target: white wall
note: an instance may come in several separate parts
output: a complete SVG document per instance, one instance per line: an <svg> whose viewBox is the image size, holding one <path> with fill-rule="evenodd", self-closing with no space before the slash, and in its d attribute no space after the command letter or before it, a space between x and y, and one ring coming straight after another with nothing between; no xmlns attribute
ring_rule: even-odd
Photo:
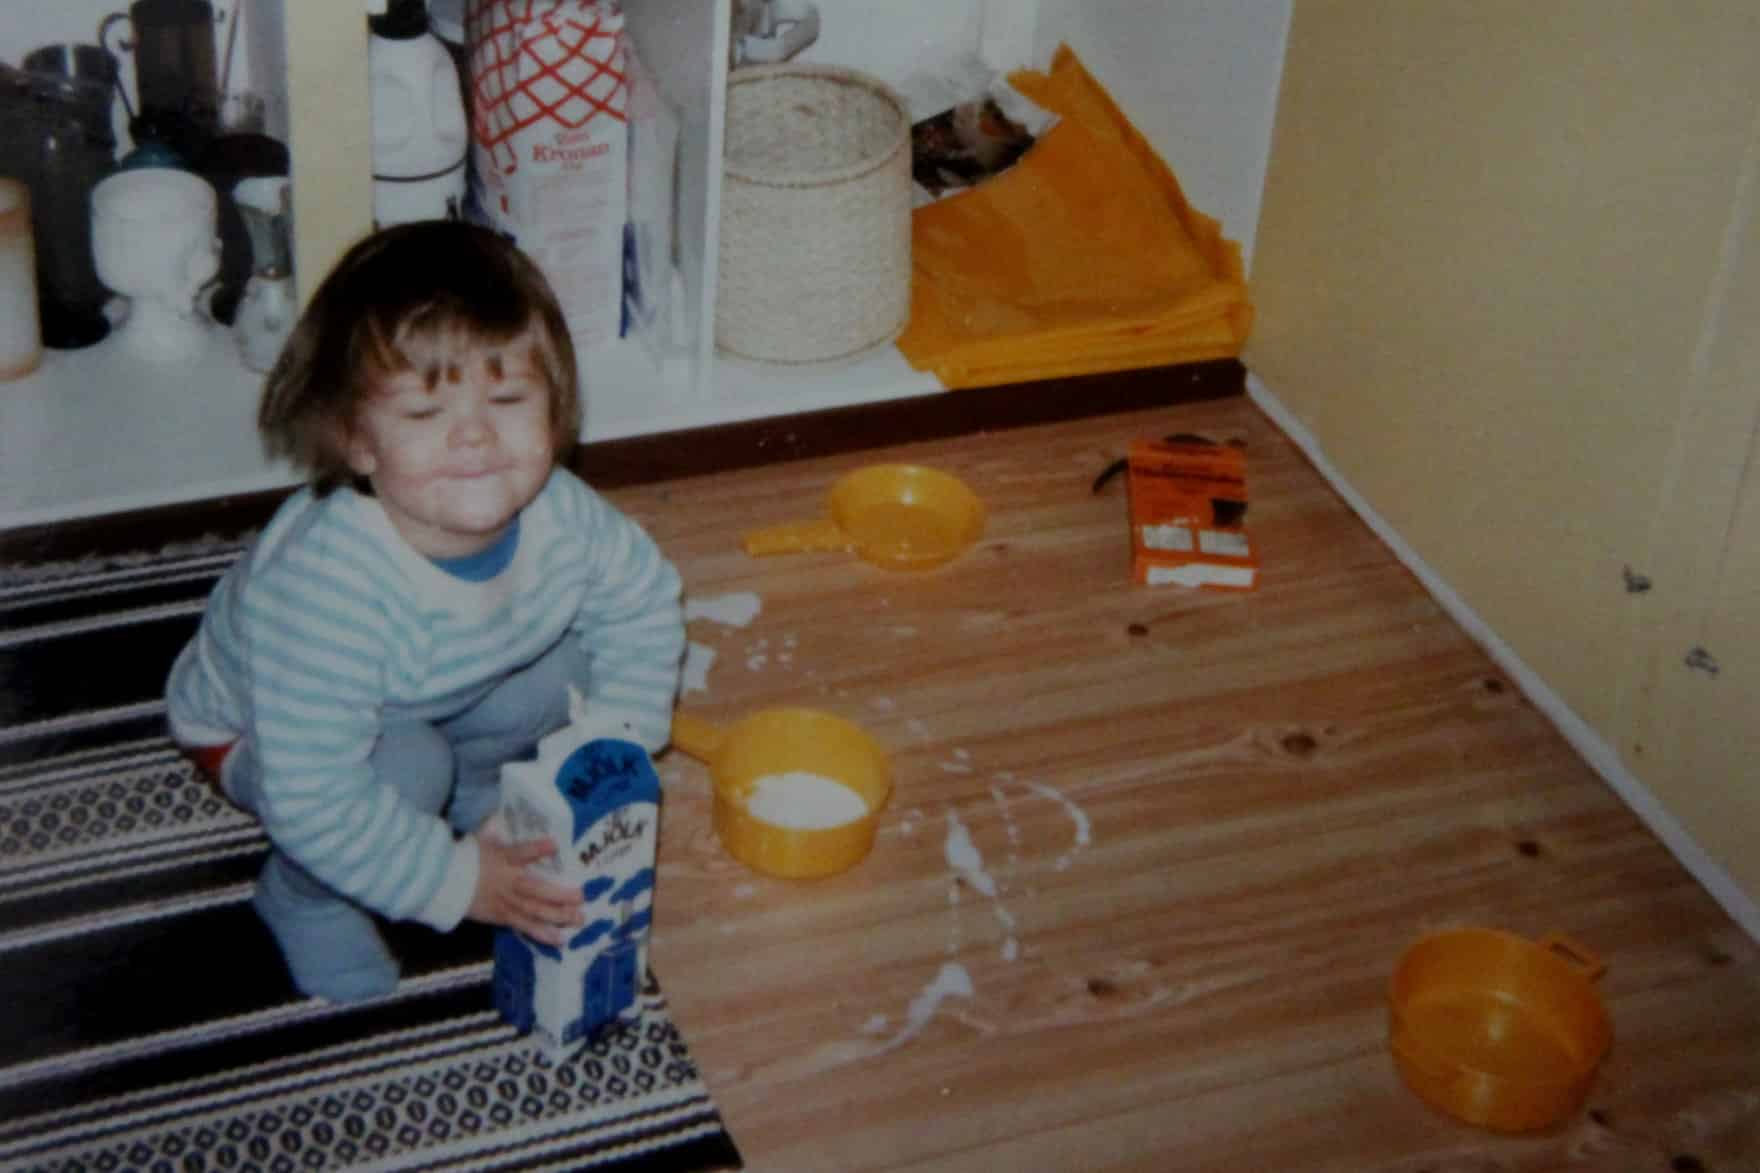
<svg viewBox="0 0 1760 1173"><path fill-rule="evenodd" d="M921 68L977 51L980 7L979 3L943 0L816 0L821 16L820 39L798 57L798 61L851 66L873 74L894 85Z"/></svg>

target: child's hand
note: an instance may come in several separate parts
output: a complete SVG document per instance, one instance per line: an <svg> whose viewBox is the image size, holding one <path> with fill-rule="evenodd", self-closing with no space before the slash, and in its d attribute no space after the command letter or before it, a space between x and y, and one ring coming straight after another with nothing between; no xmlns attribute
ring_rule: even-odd
<svg viewBox="0 0 1760 1173"><path fill-rule="evenodd" d="M492 834L478 834L479 877L467 916L478 921L510 927L536 940L559 946L563 944L569 931L583 923L583 901L578 890L538 878L527 871L528 865L555 854L555 844L547 838L508 844Z"/></svg>

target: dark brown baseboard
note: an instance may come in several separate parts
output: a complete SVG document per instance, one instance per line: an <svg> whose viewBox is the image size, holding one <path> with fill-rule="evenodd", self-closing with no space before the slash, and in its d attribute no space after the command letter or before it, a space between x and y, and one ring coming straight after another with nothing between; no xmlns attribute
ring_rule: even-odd
<svg viewBox="0 0 1760 1173"><path fill-rule="evenodd" d="M1244 394L1246 368L1235 359L1190 364L924 395L906 399L588 444L577 450L572 465L595 487L606 489L707 474L768 463L824 456L920 440L1007 429ZM263 525L288 493L282 489L0 531L0 563L40 563L159 549L169 544L236 535Z"/></svg>

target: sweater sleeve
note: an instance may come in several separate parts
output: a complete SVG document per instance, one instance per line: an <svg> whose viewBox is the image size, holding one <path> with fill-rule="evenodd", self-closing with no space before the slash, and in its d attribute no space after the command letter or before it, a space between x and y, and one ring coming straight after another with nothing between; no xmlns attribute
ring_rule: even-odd
<svg viewBox="0 0 1760 1173"><path fill-rule="evenodd" d="M583 572L580 605L571 626L592 660L585 694L589 713L618 714L633 727L636 737L652 753L667 745L685 642L680 575L643 528L571 476L569 529L579 537Z"/></svg>
<svg viewBox="0 0 1760 1173"><path fill-rule="evenodd" d="M375 780L369 759L380 731L386 691L383 676L397 641L419 638L411 617L387 613L383 601L387 567L341 542L325 548L286 552L270 570L251 582L241 602L250 716L262 770L258 815L274 844L318 879L361 905L395 919L421 918L440 929L457 924L459 887L475 883L476 856L455 841L444 821L411 805L395 787Z"/></svg>

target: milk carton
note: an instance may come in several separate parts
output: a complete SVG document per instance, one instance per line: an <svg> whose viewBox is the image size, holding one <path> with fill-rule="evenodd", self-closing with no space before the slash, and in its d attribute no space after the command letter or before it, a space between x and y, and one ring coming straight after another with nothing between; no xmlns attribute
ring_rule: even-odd
<svg viewBox="0 0 1760 1173"><path fill-rule="evenodd" d="M624 238L627 204L628 73L622 4L617 0L478 0L467 7L472 103L470 217L513 239L545 273L563 310L573 343L581 351L617 340L622 322Z"/></svg>
<svg viewBox="0 0 1760 1173"><path fill-rule="evenodd" d="M635 742L599 735L586 719L579 696L572 697L574 721L542 741L535 761L508 763L501 774L503 833L514 841L548 836L559 847L556 855L532 866L548 880L578 888L586 903L584 923L560 949L505 928L496 930L492 995L500 1016L553 1052L571 1049L607 1024L635 1019L644 975L654 887L659 783L646 752Z"/></svg>

